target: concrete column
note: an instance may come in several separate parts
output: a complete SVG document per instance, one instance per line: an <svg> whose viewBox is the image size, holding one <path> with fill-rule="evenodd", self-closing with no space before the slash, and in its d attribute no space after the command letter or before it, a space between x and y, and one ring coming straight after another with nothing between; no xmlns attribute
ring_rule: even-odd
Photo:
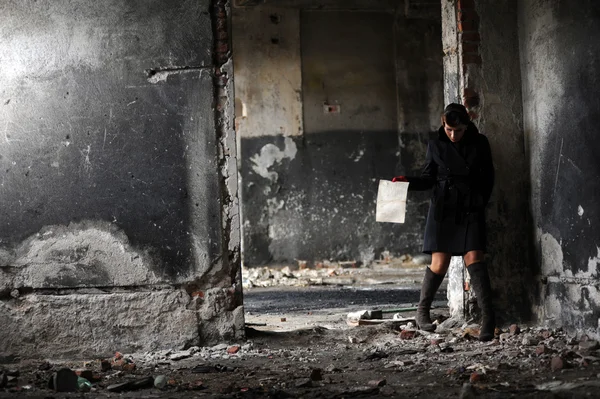
<svg viewBox="0 0 600 399"><path fill-rule="evenodd" d="M535 236L535 254L538 277L533 294L538 296L540 304L535 313L543 323L553 327L563 327L572 334L583 334L599 339L598 327L600 323L600 290L598 284L600 257L600 231L597 227L600 217L600 166L598 159L600 148L597 131L600 124L600 81L598 70L600 63L600 18L598 2L580 1L545 0L533 2L520 2L519 17L524 124L531 180L531 203Z"/></svg>
<svg viewBox="0 0 600 399"><path fill-rule="evenodd" d="M529 261L529 227L527 170L525 163L524 139L522 125L521 80L518 54L519 48L517 32L517 2L513 0L492 1L488 0L443 1L445 38L449 43L454 36L452 26L456 26L460 84L458 94L462 102L469 110L481 132L489 138L496 171L496 182L488 211L488 262L499 322L508 322L520 319L528 319L531 314L531 298L529 289L532 271ZM446 62L445 67L450 69L445 76L447 87L456 87L455 63ZM450 284L449 295L452 303L459 303L463 288L457 284ZM450 281L459 280L456 274L461 269L457 266L451 269Z"/></svg>

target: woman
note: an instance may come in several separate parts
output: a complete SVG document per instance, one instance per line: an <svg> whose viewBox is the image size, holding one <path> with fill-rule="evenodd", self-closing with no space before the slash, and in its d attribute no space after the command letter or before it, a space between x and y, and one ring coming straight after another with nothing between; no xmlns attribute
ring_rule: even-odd
<svg viewBox="0 0 600 399"><path fill-rule="evenodd" d="M482 312L482 320L479 339L486 342L494 338L495 318L492 305L490 280L484 258L486 247L485 218L485 209L490 197L494 181L494 172L489 144L487 138L481 134L471 120L465 107L459 104L451 104L446 107L442 116L442 126L439 130L437 139L429 140L425 165L420 177L399 176L391 181L406 181L410 183L409 190L424 190L433 189L425 230L423 252L432 255L432 261L424 277L416 319L420 329L433 332L435 328L430 318L430 308L434 297L448 269L452 256L463 256L479 306Z"/></svg>

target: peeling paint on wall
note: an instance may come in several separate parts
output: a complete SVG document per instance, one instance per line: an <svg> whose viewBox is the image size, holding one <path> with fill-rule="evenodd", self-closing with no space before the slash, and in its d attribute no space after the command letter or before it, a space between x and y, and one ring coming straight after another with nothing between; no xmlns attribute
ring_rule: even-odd
<svg viewBox="0 0 600 399"><path fill-rule="evenodd" d="M252 168L254 172L274 183L278 177L278 173L274 171L269 171L274 165L279 164L285 159L293 160L296 157L297 149L295 142L290 137L285 137L284 142L284 149L282 150L275 145L270 143L261 148L260 153L250 158L250 159L253 164Z"/></svg>
<svg viewBox="0 0 600 399"><path fill-rule="evenodd" d="M561 245L550 233L543 233L538 228L538 233L540 237L540 242L542 258L544 261L542 265L542 273L547 276L552 275L559 275L563 273L563 254Z"/></svg>

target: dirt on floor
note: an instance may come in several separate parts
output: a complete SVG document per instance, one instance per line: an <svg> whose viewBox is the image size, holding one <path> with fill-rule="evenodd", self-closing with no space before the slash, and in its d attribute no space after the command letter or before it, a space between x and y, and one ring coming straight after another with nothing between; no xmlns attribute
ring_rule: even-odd
<svg viewBox="0 0 600 399"><path fill-rule="evenodd" d="M433 398L462 397L576 398L600 396L600 355L598 343L593 340L568 338L561 330L512 326L510 330L499 330L497 339L486 343L476 340L477 326L458 325L449 319L442 323L438 334L415 330L411 322L387 320L374 325L345 326L337 329L316 327L280 332L268 331L265 326L247 329L247 340L236 345L220 345L208 348L193 348L180 352L168 351L128 355L117 354L111 359L93 359L75 362L61 362L48 360L26 361L4 364L0 379L0 397L54 398L77 397L107 398L111 397L188 398L201 396L230 398L275 397L335 398L380 396ZM48 385L68 386L63 377L71 375L64 368L76 371L91 384L79 382L82 392L64 393L50 389Z"/></svg>
<svg viewBox="0 0 600 399"><path fill-rule="evenodd" d="M50 359L21 360L17 358L0 358L0 397L53 398L184 398L207 397L232 398L347 398L351 397L472 398L577 398L600 397L600 344L586 337L569 337L561 330L521 325L503 326L491 342L479 342L477 324L447 318L447 309L439 306L433 312L439 324L434 334L417 330L412 321L414 300L418 298L418 283L421 270L403 268L392 271L375 267L369 271L341 268L337 265L333 276L330 270L298 272L294 277L276 276L281 279L302 279L303 274L308 276L309 286L278 287L259 282L275 278L275 271L261 271L263 279L253 276L254 288L246 287L247 327L245 341L201 348L193 347L186 350L131 354L116 353L110 359L84 359L77 361L61 361ZM320 279L319 273L331 277L352 277L352 286L345 286L339 281L332 286ZM367 315L357 311L367 305L373 310L378 303L383 311L380 319L364 319ZM381 283L375 286L361 287L361 283ZM308 298L319 299L307 306ZM67 388L76 392L60 392Z"/></svg>

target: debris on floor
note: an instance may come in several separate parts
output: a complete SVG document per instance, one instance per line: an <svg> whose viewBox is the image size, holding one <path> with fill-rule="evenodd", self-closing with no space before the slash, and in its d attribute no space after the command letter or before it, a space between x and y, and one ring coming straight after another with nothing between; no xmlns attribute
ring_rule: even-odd
<svg viewBox="0 0 600 399"><path fill-rule="evenodd" d="M338 262L323 261L310 265L305 261L298 261L297 265L289 266L253 267L244 267L242 272L243 278L243 287L247 289L257 287L295 286L302 287L317 285L345 285L364 284L371 285L397 283L397 275L388 273L398 269L407 270L413 270L413 274L407 274L409 281L404 281L410 283L421 283L425 263L429 264L429 258L425 255L417 255L413 257L409 255L404 255L398 258L392 258L387 254L379 260L367 265L361 265L356 261Z"/></svg>
<svg viewBox="0 0 600 399"><path fill-rule="evenodd" d="M285 397L402 396L436 398L462 395L466 397L500 397L515 395L519 397L543 397L550 393L568 392L573 395L597 392L600 386L597 381L600 371L600 351L598 342L585 337L568 337L561 329L534 328L518 325L498 330L496 340L484 343L475 339L477 328L473 325L447 320L433 333L417 330L412 323L331 330L318 327L285 332L248 330L249 341L203 348L193 347L183 351L161 351L138 354L116 354L110 359L92 359L82 362L56 362L46 359L0 366L0 396L5 397L51 397L53 392L87 392L85 397L108 397L112 394L126 393L132 397L170 397L176 392L178 397L196 397L198 391L216 397ZM117 364L117 368L106 369L105 360ZM135 364L136 368L122 369L124 364Z"/></svg>

